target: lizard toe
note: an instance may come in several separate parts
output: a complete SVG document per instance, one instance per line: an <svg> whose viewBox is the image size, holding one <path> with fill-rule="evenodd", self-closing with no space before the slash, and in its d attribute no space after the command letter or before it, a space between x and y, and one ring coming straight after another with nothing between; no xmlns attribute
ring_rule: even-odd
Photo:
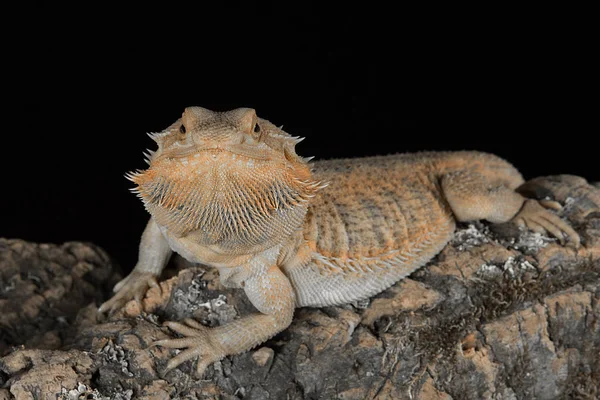
<svg viewBox="0 0 600 400"><path fill-rule="evenodd" d="M112 316L114 313L125 305L129 299L125 298L124 294L117 294L105 302L99 307L98 312L101 313L107 313Z"/></svg>
<svg viewBox="0 0 600 400"><path fill-rule="evenodd" d="M202 348L195 346L197 347L192 347L181 352L174 357L170 359L164 371L165 374L182 364L184 362L202 355Z"/></svg>
<svg viewBox="0 0 600 400"><path fill-rule="evenodd" d="M141 307L142 301L148 289L156 287L160 292L161 288L157 281L155 274L148 272L142 272L134 270L130 275L116 284L113 290L117 293L113 297L101 305L98 310L101 314L108 311L111 315L115 311L123 307L129 300L136 300Z"/></svg>
<svg viewBox="0 0 600 400"><path fill-rule="evenodd" d="M546 208L556 210L554 211L558 211L562 209L562 205L559 202L551 200L539 200L540 205L541 205Z"/></svg>
<svg viewBox="0 0 600 400"><path fill-rule="evenodd" d="M200 329L198 330L203 330L208 329L206 326L202 325L198 322L195 320L191 318L187 318L182 321L185 323L185 324L193 328Z"/></svg>
<svg viewBox="0 0 600 400"><path fill-rule="evenodd" d="M532 219L528 219L524 221L527 228L537 233L544 234L548 231L546 229L543 225Z"/></svg>
<svg viewBox="0 0 600 400"><path fill-rule="evenodd" d="M173 357L168 363L163 373L164 375L184 362L192 359L198 357L199 359L197 367L197 372L200 377L203 374L207 366L216 361L220 360L224 355L222 352L217 351L216 347L210 342L210 328L204 327L197 329L181 323L173 322L168 322L164 324L174 331L185 336L182 338L157 340L150 345L153 346L158 346L175 349L185 349L180 353Z"/></svg>
<svg viewBox="0 0 600 400"><path fill-rule="evenodd" d="M165 323L164 325L169 327L172 330L184 336L189 337L195 337L200 336L206 334L206 328L201 326L197 328L198 327L193 327L186 324L182 324L177 322L170 321Z"/></svg>
<svg viewBox="0 0 600 400"><path fill-rule="evenodd" d="M564 245L566 237L575 248L579 248L580 244L580 238L576 231L566 222L562 220L559 216L548 210L548 208L553 209L561 204L548 200L542 202L535 200L526 200L520 212L513 218L513 222L519 226L526 226L535 232L545 234L546 232L555 237Z"/></svg>

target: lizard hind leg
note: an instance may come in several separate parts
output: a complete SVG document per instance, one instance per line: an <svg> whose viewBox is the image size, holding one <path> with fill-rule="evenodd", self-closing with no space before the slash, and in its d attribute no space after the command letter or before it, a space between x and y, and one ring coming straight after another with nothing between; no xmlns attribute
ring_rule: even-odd
<svg viewBox="0 0 600 400"><path fill-rule="evenodd" d="M442 177L441 184L444 195L458 221L470 221L484 219L493 223L502 223L510 221L520 226L526 227L536 232L543 233L547 232L556 237L563 243L566 236L577 249L580 244L579 235L565 222L548 209L556 210L560 208L560 204L550 200L539 201L531 199L527 199L501 181L493 181L482 174L471 170L450 172Z"/></svg>
<svg viewBox="0 0 600 400"><path fill-rule="evenodd" d="M513 218L522 207L525 198L507 186L507 182L498 181L494 182L479 172L468 170L449 172L442 177L441 182L443 193L450 206L455 217L459 221L471 221L484 219L494 223L501 223L506 222Z"/></svg>

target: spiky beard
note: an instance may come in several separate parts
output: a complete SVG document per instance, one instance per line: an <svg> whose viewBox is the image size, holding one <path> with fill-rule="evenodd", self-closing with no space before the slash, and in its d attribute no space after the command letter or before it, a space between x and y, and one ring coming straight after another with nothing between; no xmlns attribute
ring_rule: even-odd
<svg viewBox="0 0 600 400"><path fill-rule="evenodd" d="M157 223L168 228L170 232L178 236L201 230L208 244L223 243L233 246L243 245L257 245L263 242L287 236L300 226L306 212L308 200L324 185L311 179L307 165L276 165L273 161L249 160L223 160L217 162L196 162L185 160L163 160L152 164L149 169L128 176L138 186L135 190Z"/></svg>

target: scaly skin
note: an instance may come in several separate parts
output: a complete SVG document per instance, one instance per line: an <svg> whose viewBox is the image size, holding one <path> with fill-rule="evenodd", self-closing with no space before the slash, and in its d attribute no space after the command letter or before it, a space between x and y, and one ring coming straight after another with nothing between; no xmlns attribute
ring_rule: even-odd
<svg viewBox="0 0 600 400"><path fill-rule="evenodd" d="M221 282L226 286L242 288L259 312L216 328L205 327L193 320L166 323L170 328L185 337L155 342L164 347L186 349L169 361L167 371L187 360L198 357L197 371L200 375L208 365L228 355L246 351L290 326L295 307L343 304L375 295L422 266L446 245L455 229L455 222L485 219L493 223L512 221L540 232L549 232L563 241L567 236L576 248L580 245L577 232L546 208L560 208L554 201L527 200L514 190L523 183L521 175L510 164L493 155L474 152L423 153L314 162L310 164L295 153L294 146L299 141L246 108L219 114L196 106L186 109L181 119L159 134L152 135L160 148L149 156L150 168L129 175L151 218L141 239L139 260L131 275L115 286L116 295L100 307L100 312L116 310L132 299L140 299L148 288L157 286L157 279L173 251L192 261L214 266L219 269Z"/></svg>

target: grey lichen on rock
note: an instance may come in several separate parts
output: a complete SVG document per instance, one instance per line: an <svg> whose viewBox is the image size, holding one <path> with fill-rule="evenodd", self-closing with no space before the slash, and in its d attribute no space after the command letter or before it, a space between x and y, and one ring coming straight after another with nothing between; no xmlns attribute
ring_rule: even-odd
<svg viewBox="0 0 600 400"><path fill-rule="evenodd" d="M562 247L556 240L510 227L495 229L485 223L460 225L453 241L426 266L369 301L337 307L298 309L291 327L248 353L228 357L208 368L205 378L194 377L194 360L162 375L167 361L177 351L149 345L154 341L174 336L161 322L192 317L208 326L216 326L255 310L241 290L223 288L214 269L179 262L171 278L161 280L161 290L151 288L141 305L131 301L123 310L108 319L95 313L98 304L109 296L110 286L118 279L107 255L95 246L73 243L57 246L43 246L16 240L0 240L0 358L0 397L32 398L50 393L64 399L81 394L100 399L267 399L372 399L513 399L599 398L600 388L600 191L576 176L558 176L533 180L526 189L535 194L535 186L566 206L559 213L570 220L582 237L583 248Z"/></svg>

